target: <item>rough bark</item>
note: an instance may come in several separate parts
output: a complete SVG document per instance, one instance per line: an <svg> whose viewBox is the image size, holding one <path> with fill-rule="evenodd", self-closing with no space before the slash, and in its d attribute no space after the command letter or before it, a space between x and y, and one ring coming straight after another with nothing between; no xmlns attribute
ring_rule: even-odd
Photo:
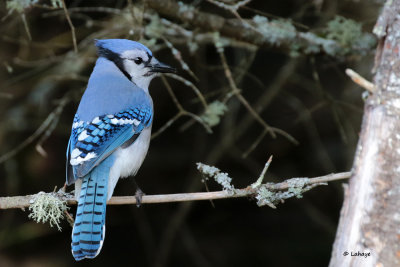
<svg viewBox="0 0 400 267"><path fill-rule="evenodd" d="M345 200L341 212L341 216L331 259L330 266L400 266L400 134L400 16L400 0L396 0L387 2L379 19L374 29L374 33L380 38L377 50L374 70L376 70L375 83L376 92L367 99L365 107L361 133L353 168L353 174L348 187L345 191ZM367 254L355 256L358 252Z"/></svg>

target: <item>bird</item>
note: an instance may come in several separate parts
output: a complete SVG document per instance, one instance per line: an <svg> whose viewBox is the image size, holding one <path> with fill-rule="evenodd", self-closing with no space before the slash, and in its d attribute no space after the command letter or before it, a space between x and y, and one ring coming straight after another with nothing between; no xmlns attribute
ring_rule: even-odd
<svg viewBox="0 0 400 267"><path fill-rule="evenodd" d="M90 259L95 257L100 253L105 237L106 202L111 198L118 179L135 175L142 164L149 147L153 117L153 102L148 89L151 80L161 73L176 73L175 69L157 60L146 46L138 42L125 39L104 39L95 41L98 57L73 120L70 138L67 146L66 173L66 185L75 184L75 197L78 203L72 234L71 246L73 257L78 261L86 258Z"/></svg>

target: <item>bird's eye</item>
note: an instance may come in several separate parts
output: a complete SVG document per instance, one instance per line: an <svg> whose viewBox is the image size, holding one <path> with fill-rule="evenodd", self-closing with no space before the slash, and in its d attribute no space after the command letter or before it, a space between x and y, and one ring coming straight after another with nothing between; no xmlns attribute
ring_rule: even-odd
<svg viewBox="0 0 400 267"><path fill-rule="evenodd" d="M134 62L138 65L142 63L143 61L144 60L140 57L138 57L134 59Z"/></svg>

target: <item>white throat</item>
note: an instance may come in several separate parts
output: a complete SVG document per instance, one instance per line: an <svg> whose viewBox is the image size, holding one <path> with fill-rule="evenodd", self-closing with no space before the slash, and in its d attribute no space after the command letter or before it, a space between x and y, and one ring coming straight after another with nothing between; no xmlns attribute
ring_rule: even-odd
<svg viewBox="0 0 400 267"><path fill-rule="evenodd" d="M148 93L148 88L151 81L155 76L156 75L151 75L153 76L145 77L144 76L138 77L133 77L132 75L131 81L146 92Z"/></svg>

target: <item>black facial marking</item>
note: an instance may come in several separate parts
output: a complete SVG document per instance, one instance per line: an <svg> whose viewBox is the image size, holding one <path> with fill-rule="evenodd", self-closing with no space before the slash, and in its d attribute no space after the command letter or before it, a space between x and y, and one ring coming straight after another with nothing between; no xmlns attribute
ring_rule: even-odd
<svg viewBox="0 0 400 267"><path fill-rule="evenodd" d="M146 52L148 57L148 60L144 62L144 66L147 67L149 65L152 58L152 54L151 56L148 52Z"/></svg>
<svg viewBox="0 0 400 267"><path fill-rule="evenodd" d="M132 78L126 70L124 69L123 62L122 58L118 55L120 54L115 53L110 50L100 46L98 48L98 55L101 57L103 57L113 62L126 77L127 77L131 82Z"/></svg>

